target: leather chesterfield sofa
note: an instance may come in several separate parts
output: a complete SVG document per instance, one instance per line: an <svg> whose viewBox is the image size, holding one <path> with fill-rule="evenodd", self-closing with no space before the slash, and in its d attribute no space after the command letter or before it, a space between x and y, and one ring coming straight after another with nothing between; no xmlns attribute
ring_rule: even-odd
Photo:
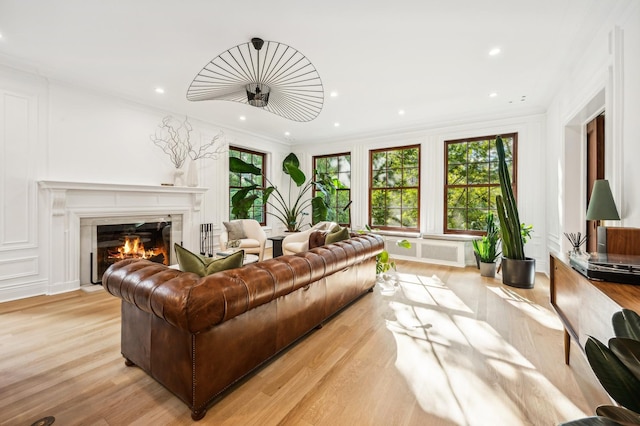
<svg viewBox="0 0 640 426"><path fill-rule="evenodd" d="M187 404L195 421L201 419L210 405L228 388L315 328L372 288L375 283L375 256L383 250L383 239L374 235L361 235L346 240L293 255L284 256L217 273L201 278L193 273L183 272L145 260L123 260L109 267L102 279L103 286L111 294L122 299L121 338L121 351L127 365L137 365Z"/></svg>

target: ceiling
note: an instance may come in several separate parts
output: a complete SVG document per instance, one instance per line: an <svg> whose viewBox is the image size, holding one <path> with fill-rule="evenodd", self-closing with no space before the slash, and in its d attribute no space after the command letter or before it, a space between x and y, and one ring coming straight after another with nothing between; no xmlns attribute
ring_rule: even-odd
<svg viewBox="0 0 640 426"><path fill-rule="evenodd" d="M442 123L544 112L560 84L605 20L622 0L400 0L390 1L336 0L312 1L294 0L246 1L178 0L0 0L0 62L38 73L47 78L119 96L190 117L292 143L317 143L422 128ZM185 96L190 83L205 64L227 49L250 40L253 36L280 42L296 48L314 64L322 80L325 94L323 110L315 120L304 123L291 121L255 107L230 101L189 102ZM488 55L495 46L502 50L497 56ZM155 93L158 86L164 89L164 94Z"/></svg>

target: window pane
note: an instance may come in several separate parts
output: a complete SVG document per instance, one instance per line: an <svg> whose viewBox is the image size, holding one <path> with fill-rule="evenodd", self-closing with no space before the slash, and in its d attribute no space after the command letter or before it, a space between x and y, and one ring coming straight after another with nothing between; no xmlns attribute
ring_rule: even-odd
<svg viewBox="0 0 640 426"><path fill-rule="evenodd" d="M473 187L468 190L469 197L468 200L468 204L469 208L488 209L489 205L489 188L485 187Z"/></svg>
<svg viewBox="0 0 640 426"><path fill-rule="evenodd" d="M485 162L489 161L489 154L488 150L490 141L486 140L479 141L471 142L468 145L468 154L470 163L475 162Z"/></svg>
<svg viewBox="0 0 640 426"><path fill-rule="evenodd" d="M489 163L470 163L468 166L468 185L477 184L489 183Z"/></svg>
<svg viewBox="0 0 640 426"><path fill-rule="evenodd" d="M386 170L382 169L383 170L374 170L373 172L372 181L373 187L378 188L387 186L386 183L387 182L386 177Z"/></svg>
<svg viewBox="0 0 640 426"><path fill-rule="evenodd" d="M418 185L419 177L419 169L417 168L405 168L403 171L404 178L402 184L402 186L416 186Z"/></svg>
<svg viewBox="0 0 640 426"><path fill-rule="evenodd" d="M230 219L242 218L245 217L244 212L237 217L231 213L233 208L231 201L233 195L241 188L253 185L257 185L261 189L264 185L264 177L261 175L255 175L247 173L239 174L230 172L229 177L230 197L229 195L230 213ZM249 151L238 148L229 148L229 157L238 158L263 170L264 160L264 154ZM266 224L266 218L265 209L260 198L253 201L253 205L246 212L246 218L253 218L259 221L262 225ZM261 195L260 189L252 192L248 195L256 194Z"/></svg>
<svg viewBox="0 0 640 426"><path fill-rule="evenodd" d="M447 145L448 155L448 160L449 164L466 164L467 160L467 143L451 143Z"/></svg>
<svg viewBox="0 0 640 426"><path fill-rule="evenodd" d="M375 226L386 226L386 210L382 209L372 209L372 225Z"/></svg>
<svg viewBox="0 0 640 426"><path fill-rule="evenodd" d="M402 215L402 226L404 227L413 228L417 227L418 223L418 210L416 209L411 209L407 210L403 210Z"/></svg>
<svg viewBox="0 0 640 426"><path fill-rule="evenodd" d="M401 209L399 208L390 208L387 210L388 214L386 226L394 226L396 227L401 226Z"/></svg>
<svg viewBox="0 0 640 426"><path fill-rule="evenodd" d="M378 170L387 167L386 160L386 152L378 152L373 154L373 165L372 169L374 170Z"/></svg>
<svg viewBox="0 0 640 426"><path fill-rule="evenodd" d="M392 208L398 208L402 207L402 191L400 190L390 190L386 192L387 196L387 207Z"/></svg>
<svg viewBox="0 0 640 426"><path fill-rule="evenodd" d="M487 211L486 210L468 209L468 229L471 230L483 231L485 228L485 223Z"/></svg>
<svg viewBox="0 0 640 426"><path fill-rule="evenodd" d="M387 154L387 162L386 167L389 168L402 168L403 164L402 155L402 151L396 150L392 150L394 151L388 151Z"/></svg>
<svg viewBox="0 0 640 426"><path fill-rule="evenodd" d="M447 177L449 185L465 185L467 182L466 176L467 172L466 164L455 164L453 165L449 165L448 172L448 177Z"/></svg>
<svg viewBox="0 0 640 426"><path fill-rule="evenodd" d="M411 149L406 149L402 151L403 157L403 166L406 168L411 167L415 167L415 168L419 167L419 151L416 147Z"/></svg>
<svg viewBox="0 0 640 426"><path fill-rule="evenodd" d="M418 206L418 189L403 189L402 192L402 205L404 209L410 208L417 210Z"/></svg>
<svg viewBox="0 0 640 426"><path fill-rule="evenodd" d="M449 188L447 195L447 203L448 207L453 208L457 208L462 207L466 208L467 202L467 188Z"/></svg>
<svg viewBox="0 0 640 426"><path fill-rule="evenodd" d="M387 173L387 186L390 187L398 187L402 186L402 169L389 169Z"/></svg>
<svg viewBox="0 0 640 426"><path fill-rule="evenodd" d="M453 230L467 230L466 223L466 209L449 209L448 212L447 221L448 225L448 229Z"/></svg>

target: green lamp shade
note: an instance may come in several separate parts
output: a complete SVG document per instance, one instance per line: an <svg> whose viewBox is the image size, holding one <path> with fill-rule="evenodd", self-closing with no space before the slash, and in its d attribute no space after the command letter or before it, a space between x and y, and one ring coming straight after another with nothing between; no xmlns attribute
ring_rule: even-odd
<svg viewBox="0 0 640 426"><path fill-rule="evenodd" d="M586 215L586 220L620 220L619 216L612 194L608 180L595 180Z"/></svg>

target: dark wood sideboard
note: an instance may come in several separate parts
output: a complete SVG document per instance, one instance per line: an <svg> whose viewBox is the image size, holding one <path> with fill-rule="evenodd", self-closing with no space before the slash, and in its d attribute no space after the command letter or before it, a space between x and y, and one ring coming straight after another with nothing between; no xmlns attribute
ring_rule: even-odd
<svg viewBox="0 0 640 426"><path fill-rule="evenodd" d="M583 350L587 337L592 336L606 344L609 338L614 337L611 321L612 315L623 308L630 309L640 314L640 286L600 281L591 281L576 271L570 266L568 256L561 254L551 253L550 258L550 298L551 304L562 321L564 328L564 347L565 363L570 364L570 339L574 339ZM640 254L635 251L640 250L640 228L612 228L607 234L607 240L610 253L629 254Z"/></svg>

